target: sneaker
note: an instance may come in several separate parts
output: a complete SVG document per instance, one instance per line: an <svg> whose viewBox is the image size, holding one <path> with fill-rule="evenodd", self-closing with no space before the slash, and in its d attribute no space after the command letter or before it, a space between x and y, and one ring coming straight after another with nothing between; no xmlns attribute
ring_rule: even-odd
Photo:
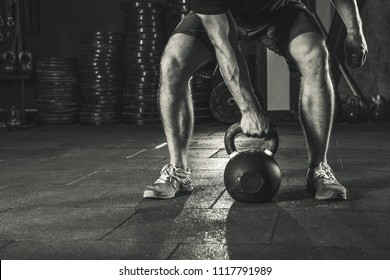
<svg viewBox="0 0 390 280"><path fill-rule="evenodd" d="M347 188L340 184L337 180L330 166L326 162L321 162L319 166L308 170L308 178L307 182L306 191L312 195L319 200L348 200L348 192Z"/></svg>
<svg viewBox="0 0 390 280"><path fill-rule="evenodd" d="M144 191L143 197L146 198L169 199L175 197L176 193L181 192L192 192L193 188L191 184L190 173L189 169L185 170L185 169L175 167L170 164L166 164L162 169L160 173L160 177L151 185L147 186Z"/></svg>

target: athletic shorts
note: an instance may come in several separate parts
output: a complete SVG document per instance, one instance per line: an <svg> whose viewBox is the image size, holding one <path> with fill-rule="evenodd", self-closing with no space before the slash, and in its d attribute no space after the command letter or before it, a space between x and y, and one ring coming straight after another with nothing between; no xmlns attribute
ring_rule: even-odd
<svg viewBox="0 0 390 280"><path fill-rule="evenodd" d="M291 41L303 33L314 32L322 34L321 30L313 15L302 3L296 2L291 2L276 12L271 21L263 22L260 19L257 26L249 28L238 26L238 30L239 40L257 40L264 44L269 49L285 58L289 66L290 70L296 72L297 68L294 65L288 51L288 47ZM191 11L180 23L175 30L172 35L179 33L187 34L196 38L215 55L215 50L199 17Z"/></svg>

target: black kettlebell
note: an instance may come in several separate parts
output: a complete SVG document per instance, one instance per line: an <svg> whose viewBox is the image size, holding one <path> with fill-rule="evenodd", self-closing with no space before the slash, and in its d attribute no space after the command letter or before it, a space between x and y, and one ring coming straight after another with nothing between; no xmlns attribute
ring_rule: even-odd
<svg viewBox="0 0 390 280"><path fill-rule="evenodd" d="M231 197L240 202L255 203L268 202L275 196L279 189L281 182L281 172L279 167L274 158L274 156L278 148L279 140L278 135L275 130L272 138L266 142L266 148L264 151L258 150L253 150L237 151L234 140L237 135L242 132L240 123L236 123L229 127L225 135L225 147L230 159L224 171L224 183L227 190Z"/></svg>
<svg viewBox="0 0 390 280"><path fill-rule="evenodd" d="M20 51L18 58L19 62L18 67L18 72L22 74L29 74L33 72L33 57L31 53L27 51L22 51L21 53Z"/></svg>
<svg viewBox="0 0 390 280"><path fill-rule="evenodd" d="M8 51L2 54L2 61L0 69L0 72L3 74L12 74L16 73L17 69L16 64L16 54L12 51Z"/></svg>
<svg viewBox="0 0 390 280"><path fill-rule="evenodd" d="M8 120L6 122L6 128L10 131L14 131L18 130L22 128L22 124L20 116L20 111L15 108L15 106L12 106L10 111L10 115Z"/></svg>
<svg viewBox="0 0 390 280"><path fill-rule="evenodd" d="M347 101L347 103L343 105L343 120L348 123L357 123L363 120L364 118L364 106L360 99L358 97L354 96L350 96Z"/></svg>

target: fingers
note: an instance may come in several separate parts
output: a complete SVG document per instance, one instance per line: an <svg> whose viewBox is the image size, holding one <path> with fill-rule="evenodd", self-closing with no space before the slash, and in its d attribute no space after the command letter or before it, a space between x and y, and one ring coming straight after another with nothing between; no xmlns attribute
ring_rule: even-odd
<svg viewBox="0 0 390 280"><path fill-rule="evenodd" d="M253 128L249 128L245 126L242 126L242 130L243 132L247 137L265 139L269 139L273 136L275 129L276 131L274 123L269 119L268 119L262 127Z"/></svg>

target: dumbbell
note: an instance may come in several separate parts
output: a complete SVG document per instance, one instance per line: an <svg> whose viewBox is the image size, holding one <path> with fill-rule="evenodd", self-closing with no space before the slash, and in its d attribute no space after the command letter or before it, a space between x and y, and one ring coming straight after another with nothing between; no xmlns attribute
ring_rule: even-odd
<svg viewBox="0 0 390 280"><path fill-rule="evenodd" d="M17 110L15 106L12 106L10 111L8 120L6 122L6 128L10 131L14 131L18 130L22 128L22 124L20 114L20 110Z"/></svg>
<svg viewBox="0 0 390 280"><path fill-rule="evenodd" d="M368 116L371 122L376 123L382 122L386 119L388 112L387 114L386 105L386 99L382 96L378 94L379 95L372 96L372 97L371 101L373 102L369 105L368 112Z"/></svg>

